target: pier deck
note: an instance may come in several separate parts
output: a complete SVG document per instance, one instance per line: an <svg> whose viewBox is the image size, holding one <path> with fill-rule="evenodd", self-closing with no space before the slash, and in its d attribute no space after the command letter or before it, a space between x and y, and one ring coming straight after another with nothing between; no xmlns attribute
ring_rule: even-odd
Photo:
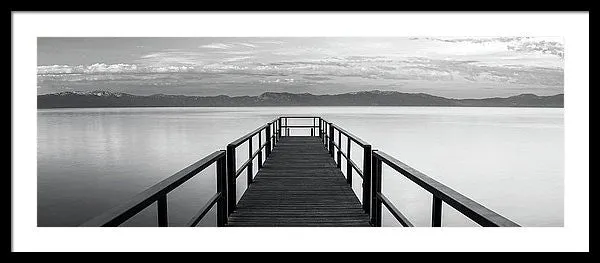
<svg viewBox="0 0 600 263"><path fill-rule="evenodd" d="M370 226L369 217L364 211L359 200L345 178L319 137L303 137L283 136L254 178L253 182L246 191L238 203L236 209L229 217L228 226L339 226L343 227L358 226Z"/></svg>

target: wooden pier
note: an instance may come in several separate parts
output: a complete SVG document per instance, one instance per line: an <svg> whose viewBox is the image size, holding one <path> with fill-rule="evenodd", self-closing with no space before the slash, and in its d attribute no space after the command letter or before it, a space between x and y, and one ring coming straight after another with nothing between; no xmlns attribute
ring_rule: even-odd
<svg viewBox="0 0 600 263"><path fill-rule="evenodd" d="M230 216L228 220L228 226L369 226L369 217L364 211L361 204L335 162L323 145L319 137L293 137L289 136L281 139L255 177L253 182L248 188L237 205L236 209Z"/></svg>
<svg viewBox="0 0 600 263"><path fill-rule="evenodd" d="M223 227L382 227L382 208L386 208L403 227L414 226L382 192L382 167L386 165L432 194L432 204L431 227L442 227L442 206L444 202L475 222L482 226L518 227L519 225L500 215L381 151L373 150L371 145L342 128L320 117L310 116L283 116L275 119L227 145L226 150L217 151L176 173L122 204L86 222L81 226L118 226L155 202L158 210L157 226L168 227L168 193L213 164L216 166L217 191L189 222L186 226L196 226L215 204L217 208L216 226ZM243 164L237 169L236 149L242 145L248 146L248 154ZM245 173L247 179L247 189L237 203L238 178ZM310 136L290 136L290 129L310 129ZM353 146L360 148L362 162L360 167L351 154ZM351 188L354 179L362 181L360 199ZM289 119L304 119L313 123L306 125L287 124ZM258 148L253 150L253 139L258 141ZM253 174L255 159L258 172ZM346 138L344 147L341 138ZM345 159L345 167L341 166Z"/></svg>

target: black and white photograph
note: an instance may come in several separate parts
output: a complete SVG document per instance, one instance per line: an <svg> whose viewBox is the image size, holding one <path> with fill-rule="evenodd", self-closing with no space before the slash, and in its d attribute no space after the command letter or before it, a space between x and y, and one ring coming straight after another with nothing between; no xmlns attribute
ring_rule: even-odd
<svg viewBox="0 0 600 263"><path fill-rule="evenodd" d="M468 230L476 233L497 227L518 233L524 229L559 231L567 229L566 179L574 175L589 181L589 171L575 175L566 170L567 99L573 89L587 94L589 86L566 88L566 71L581 70L567 67L572 39L557 30L555 34L495 33L492 29L486 34L445 34L438 31L382 35L362 34L334 34L294 35L229 33L188 35L82 34L75 35L41 34L31 38L36 69L29 68L26 79L37 87L21 87L13 83L13 89L28 89L34 137L28 139L34 151L28 188L32 228L60 235L60 231L151 233L172 228L201 237L204 230L216 235L227 228L234 243L236 231L255 231L253 235L309 231L360 231L374 238L385 229L400 239L404 232L429 228L448 229L434 234L455 237ZM14 184L21 174L15 169L12 176ZM190 14L201 18L205 13Z"/></svg>

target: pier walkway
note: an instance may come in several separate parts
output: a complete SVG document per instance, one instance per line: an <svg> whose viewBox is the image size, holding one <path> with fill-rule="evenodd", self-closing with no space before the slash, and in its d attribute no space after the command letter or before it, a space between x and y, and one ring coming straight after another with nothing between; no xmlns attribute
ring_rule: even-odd
<svg viewBox="0 0 600 263"><path fill-rule="evenodd" d="M413 227L413 223L394 205L382 191L382 167L386 166L392 169L396 175L405 177L432 195L431 212L431 227L442 227L442 203L446 204L481 226L488 227L518 227L519 225L383 152L373 149L371 145L341 127L320 117L312 116L281 116L263 125L227 145L226 150L219 150L194 163L121 204L82 224L88 227L102 226L107 227L120 225L151 205L157 203L157 227L169 227L168 193L209 167L215 167L216 192L185 226L196 226L216 205L216 227L381 227L383 206L403 227ZM290 136L290 129L308 129L308 136ZM238 199L237 192L245 189L236 183L243 174L246 178L245 192ZM361 190L356 195L352 187L354 179L360 181ZM309 121L303 125L287 123L292 119ZM240 148L247 148L247 153L238 158Z"/></svg>
<svg viewBox="0 0 600 263"><path fill-rule="evenodd" d="M254 182L249 187L239 201L235 210L229 217L228 226L369 226L369 216L364 211L360 202L333 159L329 154L319 137L291 136L281 139L254 178Z"/></svg>

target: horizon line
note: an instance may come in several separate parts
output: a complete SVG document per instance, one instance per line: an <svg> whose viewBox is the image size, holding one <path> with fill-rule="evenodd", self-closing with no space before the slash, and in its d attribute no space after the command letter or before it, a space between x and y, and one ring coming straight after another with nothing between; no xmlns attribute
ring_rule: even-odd
<svg viewBox="0 0 600 263"><path fill-rule="evenodd" d="M459 100L468 99L481 99L502 98L506 98L524 95L534 95L540 97L550 97L554 96L563 95L564 97L564 92L551 95L540 95L533 93L521 93L513 95L503 97L497 96L474 98L457 98L441 96L437 95L433 95L429 93L419 92L403 92L391 90L384 90L374 89L372 90L365 90L331 94L314 94L309 92L297 93L285 91L266 91L256 95L227 95L223 94L217 95L196 95L174 94L157 93L146 95L134 94L125 92L106 90L81 91L79 90L67 91L55 92L53 93L37 94L37 96L60 94L61 93L91 93L100 92L117 93L143 97L159 95L174 96L197 97L220 97L222 96L234 98L235 97L256 97L261 96L267 93L284 94L304 95L323 96L328 96L340 95L364 92L388 92L406 94L423 94L431 96L436 97Z"/></svg>

